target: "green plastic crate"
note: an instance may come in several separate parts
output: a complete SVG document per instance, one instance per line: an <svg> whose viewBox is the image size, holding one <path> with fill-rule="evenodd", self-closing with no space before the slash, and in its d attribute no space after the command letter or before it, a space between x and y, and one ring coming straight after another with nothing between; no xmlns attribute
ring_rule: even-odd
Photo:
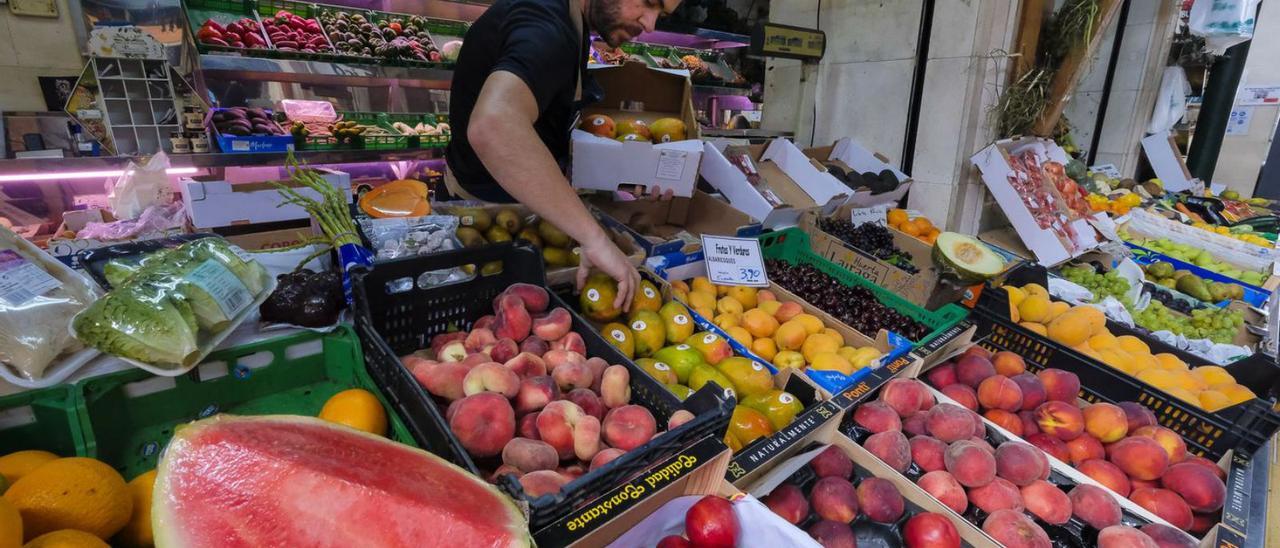
<svg viewBox="0 0 1280 548"><path fill-rule="evenodd" d="M929 311L870 281L832 262L812 251L808 235L798 228L793 228L769 233L760 236L762 251L766 259L780 259L791 263L808 264L850 286L860 286L871 290L879 301L931 329L930 333L920 340L914 342L917 347L933 339L946 330L963 320L969 313L968 309L952 302L933 311Z"/></svg>
<svg viewBox="0 0 1280 548"><path fill-rule="evenodd" d="M159 455L176 428L188 422L220 413L247 415L286 414L316 416L330 396L348 388L363 388L377 394L388 414L389 439L417 447L405 426L367 374L358 338L349 326L341 326L331 334L304 332L214 352L190 374L178 377L160 377L135 369L83 381L79 385L78 418L85 437L85 455L96 457L116 468L128 479L154 468Z"/></svg>
<svg viewBox="0 0 1280 548"><path fill-rule="evenodd" d="M270 56L271 50L228 47L201 43L196 36L205 20L211 19L224 26L242 18L248 18L260 22L256 10L257 3L252 0L247 1L235 0L184 0L183 3L192 38L198 51L202 53L207 53L211 51L234 52L259 56ZM265 43L269 43L266 36L259 33Z"/></svg>
<svg viewBox="0 0 1280 548"><path fill-rule="evenodd" d="M372 125L388 131L392 135L362 135L355 140L363 144L361 148L368 150L395 150L409 148L409 136L400 135L388 122L385 113L367 112L343 112L341 113L343 121L352 121L365 125Z"/></svg>
<svg viewBox="0 0 1280 548"><path fill-rule="evenodd" d="M77 415L75 389L70 385L59 385L48 388L32 390L0 398L0 456L22 450L45 450L61 456L84 455L82 433Z"/></svg>

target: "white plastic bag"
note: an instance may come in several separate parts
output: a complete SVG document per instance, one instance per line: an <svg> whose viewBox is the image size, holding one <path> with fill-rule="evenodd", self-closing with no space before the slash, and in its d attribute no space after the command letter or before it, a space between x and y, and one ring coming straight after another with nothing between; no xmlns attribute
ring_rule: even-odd
<svg viewBox="0 0 1280 548"><path fill-rule="evenodd" d="M1180 66L1171 66L1164 69L1160 87L1147 131L1148 134L1166 134L1186 115L1186 97L1192 93L1192 89L1186 77L1185 70Z"/></svg>
<svg viewBox="0 0 1280 548"><path fill-rule="evenodd" d="M126 220L138 218L151 205L167 205L173 201L174 193L165 170L169 167L169 161L165 152L159 152L140 166L132 161L118 180L107 185L108 202L117 219Z"/></svg>
<svg viewBox="0 0 1280 548"><path fill-rule="evenodd" d="M1259 0L1195 0L1191 10L1188 24L1191 32L1196 35L1205 37L1209 49L1219 54L1223 53L1227 48L1252 38Z"/></svg>

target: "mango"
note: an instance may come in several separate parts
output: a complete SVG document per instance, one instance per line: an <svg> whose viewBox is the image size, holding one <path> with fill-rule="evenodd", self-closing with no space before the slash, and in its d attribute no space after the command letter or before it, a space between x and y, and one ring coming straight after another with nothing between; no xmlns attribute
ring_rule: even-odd
<svg viewBox="0 0 1280 548"><path fill-rule="evenodd" d="M649 357L666 343L665 325L662 319L655 311L641 310L634 313L630 327L633 337L635 355L639 357Z"/></svg>
<svg viewBox="0 0 1280 548"><path fill-rule="evenodd" d="M693 332L694 326L693 322L684 306L674 301L665 304L659 309L658 313L662 320L667 344L675 344L681 342L689 337Z"/></svg>

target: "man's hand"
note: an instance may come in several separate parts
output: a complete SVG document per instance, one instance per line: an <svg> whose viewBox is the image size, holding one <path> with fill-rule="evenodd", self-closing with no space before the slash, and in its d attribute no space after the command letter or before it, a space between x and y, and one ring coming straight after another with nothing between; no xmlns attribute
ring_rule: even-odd
<svg viewBox="0 0 1280 548"><path fill-rule="evenodd" d="M613 306L618 310L628 311L635 291L638 287L640 280L639 272L613 242L604 237L589 244L582 243L580 263L577 275L577 289L581 291L593 266L613 278L617 283L617 293Z"/></svg>

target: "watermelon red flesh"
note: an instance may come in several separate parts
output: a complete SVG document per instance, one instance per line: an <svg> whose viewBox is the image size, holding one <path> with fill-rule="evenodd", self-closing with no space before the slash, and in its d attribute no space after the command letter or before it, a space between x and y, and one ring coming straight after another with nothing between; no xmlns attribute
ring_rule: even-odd
<svg viewBox="0 0 1280 548"><path fill-rule="evenodd" d="M289 416L237 417L223 415L194 423L176 433L159 465L153 505L153 523L158 547L315 546L437 546L500 547L532 545L524 516L510 499L482 480L431 454L378 437L313 418Z"/></svg>

